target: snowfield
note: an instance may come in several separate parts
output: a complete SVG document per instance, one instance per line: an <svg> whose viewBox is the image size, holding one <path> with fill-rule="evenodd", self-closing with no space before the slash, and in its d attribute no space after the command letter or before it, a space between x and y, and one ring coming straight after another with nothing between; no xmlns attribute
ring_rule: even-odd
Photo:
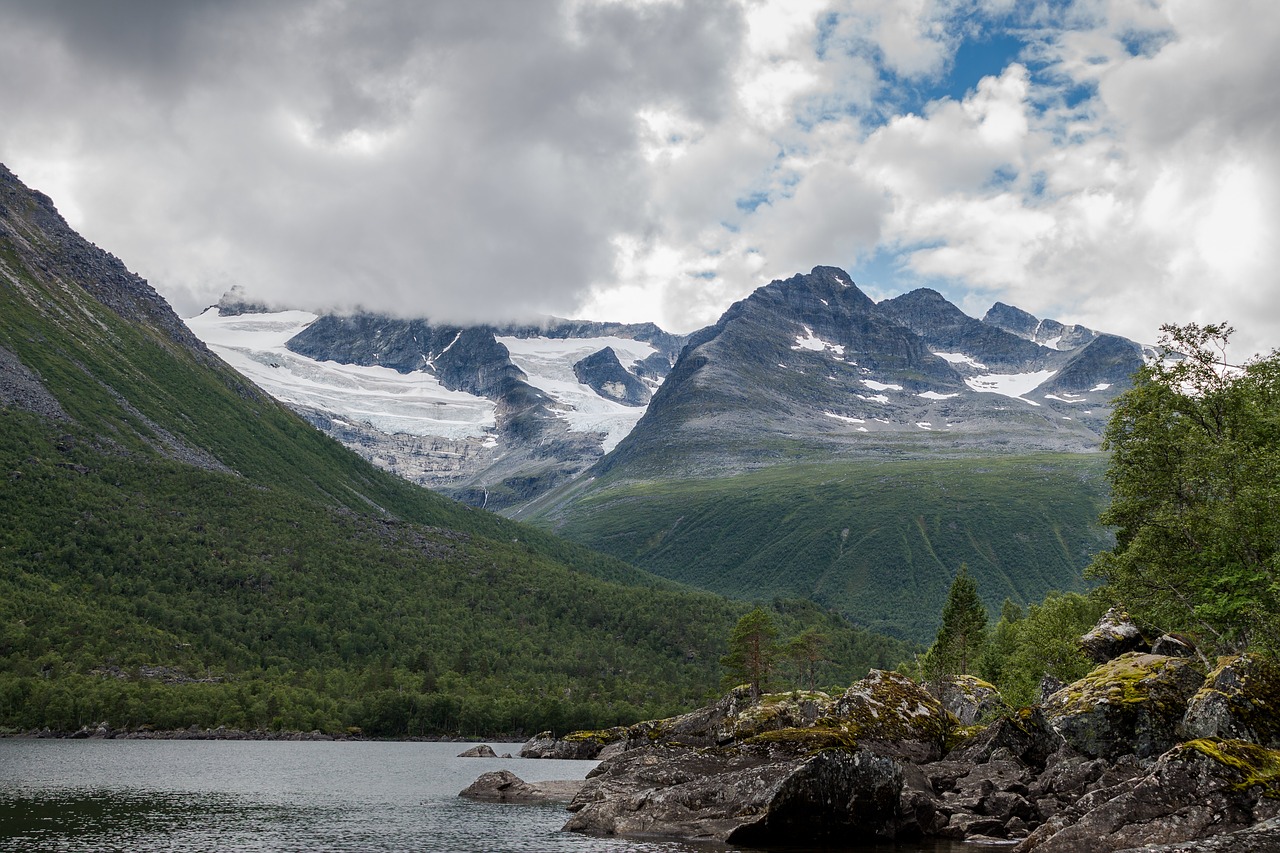
<svg viewBox="0 0 1280 853"><path fill-rule="evenodd" d="M526 373L529 383L545 392L556 401L560 416L566 420L574 432L604 432L603 451L609 452L629 433L646 410L646 406L627 406L601 397L590 387L578 382L572 366L578 361L606 347L611 347L622 365L628 369L657 351L646 342L616 337L576 338L565 339L538 337L525 338L501 336L496 339L508 349L512 362Z"/></svg>
<svg viewBox="0 0 1280 853"><path fill-rule="evenodd" d="M488 436L496 426L494 402L481 397L445 388L432 375L421 372L402 374L390 368L358 366L316 361L289 351L284 344L318 317L302 311L222 316L217 308L211 308L185 322L195 335L232 367L285 405L302 406L327 412L341 420L368 425L381 432L458 439Z"/></svg>
<svg viewBox="0 0 1280 853"><path fill-rule="evenodd" d="M966 384L975 391L1003 395L1036 406L1041 404L1023 397L1055 374L1055 370L1043 370L1024 374L991 374L965 378Z"/></svg>

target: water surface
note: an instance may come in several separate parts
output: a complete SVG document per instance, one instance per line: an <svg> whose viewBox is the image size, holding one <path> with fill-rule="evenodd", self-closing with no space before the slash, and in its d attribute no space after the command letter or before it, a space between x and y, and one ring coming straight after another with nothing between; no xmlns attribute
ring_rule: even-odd
<svg viewBox="0 0 1280 853"><path fill-rule="evenodd" d="M559 831L568 816L562 806L482 804L458 799L457 794L483 772L507 768L527 781L584 778L595 762L509 759L460 759L455 756L468 745L455 743L72 740L0 739L0 851L199 853L218 851L288 851L325 853L415 851L490 851L494 853L702 853L738 849L653 841L590 838ZM956 845L879 847L905 852L971 849ZM513 745L494 744L496 752L514 751Z"/></svg>

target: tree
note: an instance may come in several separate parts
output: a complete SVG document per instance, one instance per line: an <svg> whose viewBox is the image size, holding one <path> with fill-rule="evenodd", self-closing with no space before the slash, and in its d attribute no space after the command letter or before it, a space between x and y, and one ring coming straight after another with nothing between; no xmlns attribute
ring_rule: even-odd
<svg viewBox="0 0 1280 853"><path fill-rule="evenodd" d="M730 633L728 654L721 659L721 664L727 668L726 682L733 684L748 683L754 699L759 697L771 674L778 654L776 642L777 630L770 615L759 606L739 619Z"/></svg>
<svg viewBox="0 0 1280 853"><path fill-rule="evenodd" d="M1232 366L1225 356L1232 329L1224 324L1200 326L1162 326L1162 358L1138 370L1133 388L1120 396L1106 432L1104 446L1112 454L1108 475L1112 488L1112 501L1100 520L1116 528L1116 547L1097 556L1088 570L1106 582L1109 593L1135 616L1163 629L1191 634L1202 648L1228 652L1253 644L1274 649L1280 646L1280 486L1280 351Z"/></svg>
<svg viewBox="0 0 1280 853"><path fill-rule="evenodd" d="M986 640L988 613L978 594L977 581L968 574L967 565L962 563L949 591L942 613L942 620L935 642L926 653L923 661L924 675L930 681L944 681L951 676L968 674L975 667Z"/></svg>
<svg viewBox="0 0 1280 853"><path fill-rule="evenodd" d="M828 660L826 651L831 642L829 635L817 628L809 627L787 644L786 655L795 663L800 674L800 682L811 691L816 690L816 671L819 664Z"/></svg>

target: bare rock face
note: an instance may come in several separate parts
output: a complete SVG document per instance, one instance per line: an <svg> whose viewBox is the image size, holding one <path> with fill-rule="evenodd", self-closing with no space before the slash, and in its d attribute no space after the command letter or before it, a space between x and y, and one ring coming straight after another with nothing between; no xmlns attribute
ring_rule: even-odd
<svg viewBox="0 0 1280 853"><path fill-rule="evenodd" d="M991 719L1000 712L1008 710L997 688L989 683L972 675L958 675L950 678L941 688L939 698L943 707L957 718L962 725L970 726L982 719Z"/></svg>
<svg viewBox="0 0 1280 853"><path fill-rule="evenodd" d="M1111 607L1101 618L1095 627L1080 638L1081 647L1085 654L1097 663L1105 663L1125 653L1139 651L1150 651L1150 646L1138 627L1124 611L1116 607Z"/></svg>
<svg viewBox="0 0 1280 853"><path fill-rule="evenodd" d="M1074 750L1089 758L1115 758L1128 753L1147 758L1159 755L1178 741L1178 730L1188 702L1203 683L1203 673L1188 659L1130 652L1101 665L1084 678L1059 690L1050 697L1044 709L1050 724Z"/></svg>
<svg viewBox="0 0 1280 853"><path fill-rule="evenodd" d="M1219 659L1218 666L1208 677L1188 705L1182 725L1185 736L1189 738L1217 737L1239 739L1275 749L1280 747L1280 671L1276 665L1257 655L1246 654Z"/></svg>
<svg viewBox="0 0 1280 853"><path fill-rule="evenodd" d="M579 780L570 780L534 783L527 783L511 772L503 770L483 774L458 795L463 798L486 802L513 803L528 804L571 801L585 783Z"/></svg>
<svg viewBox="0 0 1280 853"><path fill-rule="evenodd" d="M1049 820L1015 849L1020 853L1104 853L1149 845L1193 842L1250 827L1280 814L1280 753L1242 742L1204 739L1188 742L1166 752L1145 776L1082 797L1073 809Z"/></svg>
<svg viewBox="0 0 1280 853"><path fill-rule="evenodd" d="M654 746L631 750L599 766L569 807L575 814L564 829L595 835L641 835L756 845L870 841L893 836L903 772L896 762L862 750L828 749L813 754L776 745L746 744L724 749L701 749L677 746Z"/></svg>

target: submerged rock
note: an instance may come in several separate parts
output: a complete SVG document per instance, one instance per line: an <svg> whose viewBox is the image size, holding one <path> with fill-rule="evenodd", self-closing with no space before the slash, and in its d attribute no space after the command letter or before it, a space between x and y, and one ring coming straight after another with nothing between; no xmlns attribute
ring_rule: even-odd
<svg viewBox="0 0 1280 853"><path fill-rule="evenodd" d="M510 771L502 770L483 774L471 785L459 793L459 797L486 802L515 803L527 804L571 801L585 783L581 780L570 780L527 783Z"/></svg>

